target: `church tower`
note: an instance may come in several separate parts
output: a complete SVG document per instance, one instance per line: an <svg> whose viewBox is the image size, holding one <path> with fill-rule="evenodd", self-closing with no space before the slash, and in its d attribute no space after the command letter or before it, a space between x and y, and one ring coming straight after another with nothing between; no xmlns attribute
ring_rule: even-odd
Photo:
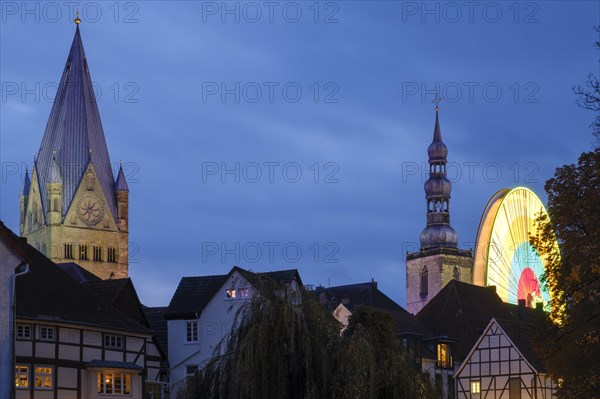
<svg viewBox="0 0 600 399"><path fill-rule="evenodd" d="M27 172L20 200L20 233L35 247L57 263L74 262L102 279L128 277L128 188L122 167L119 168L118 177L114 179L102 125L79 29L80 21L77 17L75 34L39 150L35 158L31 176Z"/></svg>
<svg viewBox="0 0 600 399"><path fill-rule="evenodd" d="M420 235L420 251L406 254L407 311L416 315L451 279L472 283L472 251L458 249L458 241L456 232L450 224L450 204L452 184L446 177L446 169L448 149L442 140L439 118L439 110L436 99L436 118L432 144L428 146L429 169L429 178L425 183L426 211L427 223L425 228Z"/></svg>

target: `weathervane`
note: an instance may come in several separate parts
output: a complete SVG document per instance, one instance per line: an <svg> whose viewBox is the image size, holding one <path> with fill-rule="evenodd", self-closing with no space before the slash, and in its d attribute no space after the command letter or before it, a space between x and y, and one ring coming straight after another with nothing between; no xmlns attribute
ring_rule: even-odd
<svg viewBox="0 0 600 399"><path fill-rule="evenodd" d="M440 101L444 100L444 98L442 97L436 96L436 97L432 102L436 104L435 107L435 111L438 112L439 110L439 106L438 106Z"/></svg>

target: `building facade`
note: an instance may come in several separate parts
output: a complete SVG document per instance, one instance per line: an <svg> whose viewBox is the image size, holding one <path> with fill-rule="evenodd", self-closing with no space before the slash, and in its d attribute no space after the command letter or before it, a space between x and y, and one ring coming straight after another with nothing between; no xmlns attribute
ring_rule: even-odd
<svg viewBox="0 0 600 399"><path fill-rule="evenodd" d="M121 166L115 180L107 147L87 61L80 34L79 22L76 31L39 150L35 158L30 178L27 171L20 199L20 233L38 250L57 263L74 261L100 278L123 278L128 276L128 186Z"/></svg>
<svg viewBox="0 0 600 399"><path fill-rule="evenodd" d="M555 384L545 372L544 366L533 353L530 346L530 339L532 326L522 322L492 319L472 349L456 374L457 388L457 399L485 398L494 399L552 399L556 388Z"/></svg>
<svg viewBox="0 0 600 399"><path fill-rule="evenodd" d="M450 204L452 185L446 176L446 170L448 149L442 140L439 118L439 110L436 105L436 118L432 143L428 147L429 178L425 183L424 187L426 196L426 228L420 233L420 251L406 254L406 307L409 312L416 314L450 281L454 279L460 281L471 282L473 262L471 250L459 250L457 234L450 224Z"/></svg>
<svg viewBox="0 0 600 399"><path fill-rule="evenodd" d="M129 279L104 281L94 277L97 281L82 283L0 223L0 253L5 254L0 260L0 269L3 275L12 273L15 294L10 303L16 307L11 328L3 329L3 344L8 343L14 350L9 357L2 357L2 372L12 373L9 385L2 384L2 397L57 399L91 399L109 397L120 398L144 398L152 391L154 399L164 399L160 368L164 356L145 318L137 297ZM15 277L19 270L14 263L24 266L19 277ZM12 391L7 397L5 390Z"/></svg>
<svg viewBox="0 0 600 399"><path fill-rule="evenodd" d="M295 269L265 273L253 273L235 266L227 275L219 275L182 278L165 315L168 326L168 345L171 391L173 395L184 385L187 377L192 376L212 358L217 346L229 333L233 325L236 314L242 304L260 291L256 286L256 282L261 279L275 281L291 292L297 292L302 286L299 274Z"/></svg>

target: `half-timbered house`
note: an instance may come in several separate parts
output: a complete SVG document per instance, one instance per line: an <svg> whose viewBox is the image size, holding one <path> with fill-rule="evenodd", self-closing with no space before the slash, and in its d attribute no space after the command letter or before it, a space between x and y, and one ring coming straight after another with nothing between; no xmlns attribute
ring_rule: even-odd
<svg viewBox="0 0 600 399"><path fill-rule="evenodd" d="M530 341L533 326L527 323L511 320L492 319L462 364L455 377L457 382L457 398L462 399L484 398L493 399L551 399L556 388L553 381L545 372L545 367L532 350Z"/></svg>
<svg viewBox="0 0 600 399"><path fill-rule="evenodd" d="M14 272L16 262L26 265L25 273L15 279L14 296L11 301L16 313L5 339L11 339L14 350L11 355L13 365L7 366L14 371L14 386L10 388L17 399L62 399L141 398L152 391L153 399L163 398L163 385L159 378L160 364L164 357L145 319L130 280L98 282L93 284L79 282L6 227L0 222L0 249L2 274ZM119 304L120 298L129 298L126 304Z"/></svg>

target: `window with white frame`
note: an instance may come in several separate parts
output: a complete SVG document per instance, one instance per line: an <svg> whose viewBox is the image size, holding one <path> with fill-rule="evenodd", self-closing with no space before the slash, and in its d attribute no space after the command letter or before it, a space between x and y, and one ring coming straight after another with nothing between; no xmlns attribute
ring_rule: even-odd
<svg viewBox="0 0 600 399"><path fill-rule="evenodd" d="M236 289L227 289L226 292L226 298L231 299L233 299L237 297L237 294Z"/></svg>
<svg viewBox="0 0 600 399"><path fill-rule="evenodd" d="M248 298L250 294L250 292L249 288L242 288L238 289L238 297L241 298Z"/></svg>
<svg viewBox="0 0 600 399"><path fill-rule="evenodd" d="M53 366L35 366L35 388L44 389L53 389Z"/></svg>
<svg viewBox="0 0 600 399"><path fill-rule="evenodd" d="M471 393L474 394L480 394L481 392L481 388L480 381L478 380L476 381L471 381L470 388L471 386Z"/></svg>
<svg viewBox="0 0 600 399"><path fill-rule="evenodd" d="M39 329L39 339L45 341L54 341L56 336L55 331L55 327L49 326L40 326Z"/></svg>
<svg viewBox="0 0 600 399"><path fill-rule="evenodd" d="M29 367L25 365L16 365L15 368L15 384L16 388L29 388Z"/></svg>
<svg viewBox="0 0 600 399"><path fill-rule="evenodd" d="M99 372L97 375L98 379L97 390L98 394L107 395L131 395L131 373L105 372Z"/></svg>
<svg viewBox="0 0 600 399"><path fill-rule="evenodd" d="M106 348L110 348L121 349L123 346L123 337L119 335L108 334L104 334L104 347Z"/></svg>
<svg viewBox="0 0 600 399"><path fill-rule="evenodd" d="M32 337L32 325L17 324L16 329L16 338L20 340L30 340Z"/></svg>
<svg viewBox="0 0 600 399"><path fill-rule="evenodd" d="M187 320L186 323L186 341L187 343L191 343L198 342L198 320Z"/></svg>

